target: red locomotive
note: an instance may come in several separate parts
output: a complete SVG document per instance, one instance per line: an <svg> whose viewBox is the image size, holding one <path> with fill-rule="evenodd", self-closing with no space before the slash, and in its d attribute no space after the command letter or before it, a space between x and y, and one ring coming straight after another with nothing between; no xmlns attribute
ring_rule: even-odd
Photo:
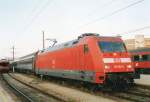
<svg viewBox="0 0 150 102"><path fill-rule="evenodd" d="M141 73L146 74L150 74L150 48L137 48L139 49L132 50L130 51L132 55L132 59L134 63L135 70L136 74L136 78L140 78L140 75Z"/></svg>
<svg viewBox="0 0 150 102"><path fill-rule="evenodd" d="M0 73L5 73L9 72L9 61L8 61L4 59L0 60Z"/></svg>
<svg viewBox="0 0 150 102"><path fill-rule="evenodd" d="M53 76L56 77L66 78L71 79L84 81L92 83L101 84L110 84L129 83L133 83L133 77L134 69L131 61L131 57L129 53L127 51L125 45L120 37L106 37L100 36L97 34L86 33L78 37L78 39L65 43L51 47L45 50L41 51L37 54L36 53L35 62L35 66L34 71L35 69L36 74Z"/></svg>
<svg viewBox="0 0 150 102"><path fill-rule="evenodd" d="M62 44L53 46L41 51L30 54L26 56L20 58L15 61L11 62L11 65L15 71L20 70L18 71L27 72L33 72L38 75L46 75L55 77L64 78L75 80L79 80L83 82L87 82L91 83L95 85L118 85L122 86L121 85L125 86L131 83L132 84L133 83L134 73L134 68L131 59L130 53L127 52L125 45L120 37L108 37L100 36L96 34L87 33L80 36L76 39Z"/></svg>

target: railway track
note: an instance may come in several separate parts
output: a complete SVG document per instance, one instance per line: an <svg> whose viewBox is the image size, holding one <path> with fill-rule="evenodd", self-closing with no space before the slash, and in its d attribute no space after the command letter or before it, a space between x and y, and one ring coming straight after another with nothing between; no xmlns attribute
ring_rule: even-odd
<svg viewBox="0 0 150 102"><path fill-rule="evenodd" d="M83 86L78 84L75 82L65 81L67 80L63 81L58 80L58 81L50 79L52 81L55 83L59 83L58 84L73 88L81 90L89 93L94 94L98 96L102 96L108 98L113 99L119 102L121 101L125 102L123 101L127 102L125 101L129 102L127 101L132 102L150 102L150 86L136 85L132 88L128 90L124 91L115 91L113 90L103 91L103 89L98 88L98 90L94 90L94 91L89 89L89 87L84 85ZM90 87L91 89L91 86Z"/></svg>
<svg viewBox="0 0 150 102"><path fill-rule="evenodd" d="M78 84L75 82L66 81L66 80L61 82L60 80L57 81L50 79L52 81L65 86L77 89L93 94L98 95L96 96L101 96L112 99L117 100L118 102L122 101L129 102L127 101L132 102L150 102L150 86L136 85L132 88L125 91L119 91L109 90L107 91L99 88L96 90L92 90L90 89L92 86L89 87L84 85L83 86Z"/></svg>
<svg viewBox="0 0 150 102"><path fill-rule="evenodd" d="M60 102L64 101L53 96L51 96L45 93L30 86L22 83L12 77L8 74L4 74L3 77L3 78L9 86L13 89L18 93L20 94L18 95L24 98L23 101L26 102Z"/></svg>
<svg viewBox="0 0 150 102"><path fill-rule="evenodd" d="M132 88L126 91L113 91L111 90L107 91L103 91L100 89L99 89L95 91L95 90L93 91L89 89L90 88L83 85L77 84L78 83L73 81L69 81L63 80L63 81L56 78L57 79L53 78L50 78L50 83L51 82L59 84L63 86L69 87L72 88L86 92L93 94L97 96L101 96L115 100L119 102L150 102L150 87L146 87L138 85L136 85ZM49 81L46 77L45 81L48 81Z"/></svg>
<svg viewBox="0 0 150 102"><path fill-rule="evenodd" d="M135 87L129 90L121 92L104 92L105 95L106 93L106 95L114 97L125 100L125 101L138 102L150 102L150 89L148 88L144 88L139 86L135 86Z"/></svg>
<svg viewBox="0 0 150 102"><path fill-rule="evenodd" d="M13 91L12 88L9 87L9 85L4 80L2 75L2 73L0 73L0 88L3 88L1 89L2 93L4 93L4 95L6 95L6 97L5 96L0 96L1 98L6 98L7 97L8 98L9 96L13 98L10 98L12 102L16 101L15 102L21 102L21 99L19 97L17 97L18 94ZM7 100L7 99L6 100L3 100L3 101L11 101L9 99ZM2 101L0 98L0 102ZM10 95L7 97L7 95ZM1 93L0 95L2 95ZM4 89L2 90L2 89Z"/></svg>

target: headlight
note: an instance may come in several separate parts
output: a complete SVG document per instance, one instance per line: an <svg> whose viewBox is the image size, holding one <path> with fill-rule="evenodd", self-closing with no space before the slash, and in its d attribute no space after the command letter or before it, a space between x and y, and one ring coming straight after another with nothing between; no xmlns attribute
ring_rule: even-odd
<svg viewBox="0 0 150 102"><path fill-rule="evenodd" d="M131 65L127 65L127 68L132 68L132 66Z"/></svg>
<svg viewBox="0 0 150 102"><path fill-rule="evenodd" d="M140 64L136 63L135 66L138 66Z"/></svg>
<svg viewBox="0 0 150 102"><path fill-rule="evenodd" d="M105 69L109 69L110 67L111 66L105 65Z"/></svg>

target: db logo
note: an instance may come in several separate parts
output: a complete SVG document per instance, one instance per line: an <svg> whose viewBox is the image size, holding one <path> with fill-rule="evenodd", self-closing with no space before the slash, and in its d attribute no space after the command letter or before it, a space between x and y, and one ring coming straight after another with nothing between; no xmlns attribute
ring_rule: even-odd
<svg viewBox="0 0 150 102"><path fill-rule="evenodd" d="M114 62L121 62L121 59L119 58L114 58Z"/></svg>

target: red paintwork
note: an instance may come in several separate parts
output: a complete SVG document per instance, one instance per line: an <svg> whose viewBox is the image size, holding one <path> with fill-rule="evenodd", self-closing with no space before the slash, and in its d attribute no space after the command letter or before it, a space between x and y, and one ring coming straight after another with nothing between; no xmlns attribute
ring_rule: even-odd
<svg viewBox="0 0 150 102"><path fill-rule="evenodd" d="M58 70L68 70L87 71L91 71L96 73L95 76L95 83L104 83L106 75L109 72L113 73L114 72L132 72L134 71L132 67L130 70L127 70L126 65L130 64L132 63L108 63L107 65L113 66L116 65L122 65L125 67L120 69L119 69L111 67L109 70L105 70L104 65L103 58L116 58L114 57L121 58L119 57L126 58L131 56L126 52L122 53L117 53L117 56L113 56L112 53L107 53L103 54L100 50L99 46L98 45L98 41L111 41L124 42L118 37L101 37L91 36L87 36L82 38L81 38L77 44L72 46L72 47L60 49L55 51L49 52L39 53L36 58L36 68L42 69L46 68L49 70L57 69ZM83 48L84 50L84 44L88 44L89 51L88 53L84 53ZM103 77L104 79L99 80L101 79L98 77Z"/></svg>
<svg viewBox="0 0 150 102"><path fill-rule="evenodd" d="M143 69L148 68L150 69L150 61L144 61L142 62L134 62L134 65L136 69L140 69L138 68L142 69L145 68ZM136 63L138 63L138 66L136 66Z"/></svg>

